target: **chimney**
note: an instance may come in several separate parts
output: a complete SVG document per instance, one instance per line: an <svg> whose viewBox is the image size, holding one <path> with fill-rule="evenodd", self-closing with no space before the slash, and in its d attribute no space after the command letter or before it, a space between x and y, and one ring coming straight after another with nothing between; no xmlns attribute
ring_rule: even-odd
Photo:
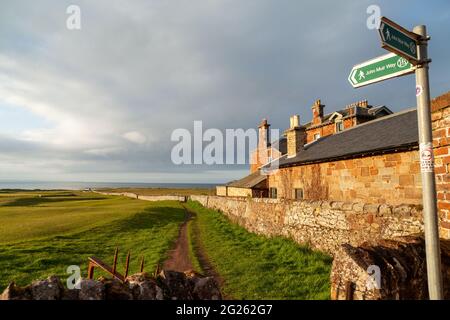
<svg viewBox="0 0 450 320"><path fill-rule="evenodd" d="M294 115L290 117L290 127L285 133L287 140L287 153L288 157L293 157L301 150L302 150L304 145L306 141L306 135L305 128L300 126L300 122L299 115Z"/></svg>
<svg viewBox="0 0 450 320"><path fill-rule="evenodd" d="M359 106L363 108L368 108L368 100L366 99L367 100L363 100L359 102Z"/></svg>
<svg viewBox="0 0 450 320"><path fill-rule="evenodd" d="M267 119L263 119L258 127L258 148L260 149L264 149L268 147L269 145L270 140L269 139L269 130L270 124L268 124Z"/></svg>
<svg viewBox="0 0 450 320"><path fill-rule="evenodd" d="M312 107L313 113L313 117L312 124L314 125L318 125L322 123L324 105L321 104L321 100L319 99L317 100L316 100Z"/></svg>
<svg viewBox="0 0 450 320"><path fill-rule="evenodd" d="M352 115L356 114L356 108L368 109L372 107L370 105L369 107L368 100L366 99L364 100L358 101L353 103L346 106L346 108L348 111L348 115Z"/></svg>
<svg viewBox="0 0 450 320"><path fill-rule="evenodd" d="M366 99L364 100L358 101L353 103L346 106L346 109L350 109L356 107L367 108L369 107L368 100Z"/></svg>

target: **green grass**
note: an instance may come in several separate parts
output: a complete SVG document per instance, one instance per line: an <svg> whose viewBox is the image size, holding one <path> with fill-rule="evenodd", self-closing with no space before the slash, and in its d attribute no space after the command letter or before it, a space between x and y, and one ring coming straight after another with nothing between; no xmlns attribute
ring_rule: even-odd
<svg viewBox="0 0 450 320"><path fill-rule="evenodd" d="M228 219L216 211L204 208L198 202L189 202L186 207L197 214L197 219L193 221L198 224L200 239L211 262L224 281L223 291L225 295L236 299L329 299L330 295L329 280L332 258L322 253L297 244L293 241L283 238L268 238L248 232L240 226L230 223Z"/></svg>
<svg viewBox="0 0 450 320"><path fill-rule="evenodd" d="M97 256L111 265L115 247L119 247L120 252L119 257L118 270L123 273L126 251L131 250L131 258L130 273L138 272L141 255L145 257L146 271L152 272L158 263L165 259L168 251L177 237L179 228L184 219L184 210L178 202L167 201L159 202L148 202L122 197L104 197L92 193L74 192L39 192L40 197L34 192L5 192L0 194L0 290L4 289L12 279L22 286L36 279L46 278L50 274L60 275L64 281L68 275L64 273L69 265L80 265L84 277L86 276L87 256Z"/></svg>
<svg viewBox="0 0 450 320"><path fill-rule="evenodd" d="M0 194L0 244L4 243L34 239L69 232L77 232L89 229L93 227L108 224L117 219L121 219L147 207L149 203L128 198L103 196L94 193L74 192L25 192Z"/></svg>

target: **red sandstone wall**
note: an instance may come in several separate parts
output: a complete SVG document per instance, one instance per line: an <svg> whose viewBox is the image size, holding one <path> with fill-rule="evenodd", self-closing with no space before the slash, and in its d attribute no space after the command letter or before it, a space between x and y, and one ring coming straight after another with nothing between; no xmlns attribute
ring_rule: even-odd
<svg viewBox="0 0 450 320"><path fill-rule="evenodd" d="M445 238L450 238L450 91L432 101L432 110L433 142L435 161L435 166L437 197L437 203L441 220L441 236Z"/></svg>
<svg viewBox="0 0 450 320"><path fill-rule="evenodd" d="M328 124L321 127L316 128L307 130L307 143L314 141L314 135L318 133L319 133L321 137L323 137L334 134L336 133L335 126L335 122ZM351 117L343 120L344 124L344 129L347 129L353 127L355 118Z"/></svg>
<svg viewBox="0 0 450 320"><path fill-rule="evenodd" d="M400 153L383 155L315 164L280 169L276 174L269 176L269 187L277 187L279 197L287 199L293 199L293 189L298 188L303 189L305 199L314 200L344 201L370 203L387 203L392 205L409 204L421 204L422 200L420 168L417 150Z"/></svg>
<svg viewBox="0 0 450 320"><path fill-rule="evenodd" d="M420 170L418 150L413 151L347 160L308 165L282 169L276 174L269 177L269 187L277 187L279 198L293 199L293 188L303 188L305 199L316 200L346 201L368 203L386 203L391 205L410 204L422 204L422 194ZM450 92L432 100L433 140L437 189L437 202L440 219L440 227L441 237L450 238Z"/></svg>

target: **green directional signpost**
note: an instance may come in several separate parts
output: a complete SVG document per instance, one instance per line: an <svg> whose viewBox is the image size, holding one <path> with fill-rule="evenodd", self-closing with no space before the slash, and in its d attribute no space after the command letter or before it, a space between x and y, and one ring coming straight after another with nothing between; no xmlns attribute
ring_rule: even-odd
<svg viewBox="0 0 450 320"><path fill-rule="evenodd" d="M416 87L417 113L419 137L419 154L421 169L421 178L423 193L423 214L429 297L433 300L443 300L443 289L441 265L440 242L438 228L438 220L436 198L436 185L435 181L432 136L429 79L429 64L432 60L428 58L428 42L430 38L427 34L426 27L422 25L416 26L412 32L400 26L383 16L380 21L379 32L382 47L392 53L355 65L351 70L348 80L355 89L370 84L415 72L416 78Z"/></svg>
<svg viewBox="0 0 450 320"><path fill-rule="evenodd" d="M413 73L415 69L413 65L408 60L393 53L390 53L357 65L353 67L348 78L349 81L354 88L360 87L392 78Z"/></svg>
<svg viewBox="0 0 450 320"><path fill-rule="evenodd" d="M394 22L384 17L382 17L380 22L379 31L382 43L382 47L399 55L405 58L415 65L417 64L419 59L418 54L417 46L420 36L405 29Z"/></svg>

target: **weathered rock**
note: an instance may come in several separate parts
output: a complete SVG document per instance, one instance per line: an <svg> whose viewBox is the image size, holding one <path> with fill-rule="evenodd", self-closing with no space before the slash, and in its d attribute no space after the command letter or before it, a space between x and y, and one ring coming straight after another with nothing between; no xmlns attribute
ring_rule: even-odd
<svg viewBox="0 0 450 320"><path fill-rule="evenodd" d="M79 294L80 290L78 289L65 289L62 296L61 300L79 300Z"/></svg>
<svg viewBox="0 0 450 320"><path fill-rule="evenodd" d="M379 300L428 299L426 266L424 240L420 237L404 237L396 240L381 240L376 243L366 244L356 247L346 244L342 245L341 249L335 254L331 274L331 298L339 300L351 299L358 300ZM444 285L444 297L450 300L450 241L441 239L441 256ZM380 281L372 281L377 279Z"/></svg>
<svg viewBox="0 0 450 320"><path fill-rule="evenodd" d="M82 300L104 300L105 298L105 286L102 282L93 280L86 279L82 279L84 280L81 280L81 288L79 292L79 299Z"/></svg>
<svg viewBox="0 0 450 320"><path fill-rule="evenodd" d="M184 272L184 273L190 283L191 283L189 287L192 289L192 296L194 300L221 300L222 297L219 286L213 277L205 277L201 274L193 270L189 270Z"/></svg>
<svg viewBox="0 0 450 320"><path fill-rule="evenodd" d="M192 278L194 285L193 292L193 298L196 300L221 300L222 296L218 285L215 280L211 277L201 278L195 277Z"/></svg>
<svg viewBox="0 0 450 320"><path fill-rule="evenodd" d="M116 279L105 279L100 281L105 285L105 299L108 300L133 300L133 296L132 291L129 287L118 280Z"/></svg>
<svg viewBox="0 0 450 320"><path fill-rule="evenodd" d="M127 278L128 287L132 293L134 299L141 300L163 300L164 296L163 295L163 290L157 285L156 281L152 278L146 273L140 273L131 276Z"/></svg>
<svg viewBox="0 0 450 320"><path fill-rule="evenodd" d="M40 280L32 282L31 287L30 287L33 300L59 300L61 297L64 290L63 285L57 276L51 276L45 280Z"/></svg>
<svg viewBox="0 0 450 320"><path fill-rule="evenodd" d="M204 277L203 275L199 273L194 270L188 270L184 272L184 273L187 278L200 277Z"/></svg>
<svg viewBox="0 0 450 320"><path fill-rule="evenodd" d="M32 296L31 291L29 286L24 288L22 288L18 286L13 282L8 285L8 286L0 296L0 300L31 300Z"/></svg>
<svg viewBox="0 0 450 320"><path fill-rule="evenodd" d="M191 300L195 299L210 300L216 300L221 299L220 289L212 277L205 277L193 271L188 271L184 273L175 271L163 270L156 278L156 279L145 273L136 274L128 277L124 283L116 279L110 279L102 277L97 281L83 278L80 282L81 289L65 289L60 281L57 277L53 276L45 280L35 281L30 285L26 287L20 287L12 283L8 286L0 296L0 300L29 300L33 299L40 300L153 300L162 300L166 299L175 300Z"/></svg>
<svg viewBox="0 0 450 320"><path fill-rule="evenodd" d="M171 300L192 300L193 298L192 293L193 289L192 282L188 279L184 273L175 271L167 270L162 270L157 279L157 283L161 285L165 297Z"/></svg>

